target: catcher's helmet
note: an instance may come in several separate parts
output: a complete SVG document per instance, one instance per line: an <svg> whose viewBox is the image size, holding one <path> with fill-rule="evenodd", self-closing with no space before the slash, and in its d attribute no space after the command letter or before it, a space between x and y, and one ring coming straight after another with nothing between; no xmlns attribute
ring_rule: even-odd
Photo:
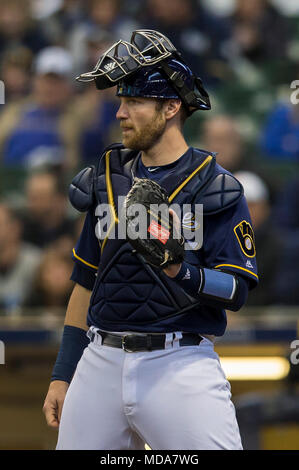
<svg viewBox="0 0 299 470"><path fill-rule="evenodd" d="M147 30L137 30L132 33L130 42L120 40L109 48L100 58L93 71L82 74L76 79L80 81L95 81L97 89L104 89L117 85L117 96L133 96L162 98L166 99L175 98L180 98L189 115L198 109L205 110L211 109L209 97L200 78L195 76L174 46L167 37L157 31Z"/></svg>

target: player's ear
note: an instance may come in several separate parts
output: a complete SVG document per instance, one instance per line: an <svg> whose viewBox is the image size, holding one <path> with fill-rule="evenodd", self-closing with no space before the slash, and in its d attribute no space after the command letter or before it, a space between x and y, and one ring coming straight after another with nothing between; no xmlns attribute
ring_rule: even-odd
<svg viewBox="0 0 299 470"><path fill-rule="evenodd" d="M177 99L169 99L165 104L165 116L167 120L171 119L178 114L182 104L181 100Z"/></svg>

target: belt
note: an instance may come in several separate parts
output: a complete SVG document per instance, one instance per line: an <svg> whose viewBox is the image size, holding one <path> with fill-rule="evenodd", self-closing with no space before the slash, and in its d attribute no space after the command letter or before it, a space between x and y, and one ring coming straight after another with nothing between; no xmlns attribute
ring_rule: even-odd
<svg viewBox="0 0 299 470"><path fill-rule="evenodd" d="M166 341L166 334L145 334L143 335L129 334L122 336L112 334L101 331L98 331L97 334L101 336L103 345L120 348L127 352L151 351L154 350L165 349ZM184 346L199 345L203 338L197 334L185 333L178 341L179 346ZM88 335L92 343L95 340L96 334L90 331Z"/></svg>

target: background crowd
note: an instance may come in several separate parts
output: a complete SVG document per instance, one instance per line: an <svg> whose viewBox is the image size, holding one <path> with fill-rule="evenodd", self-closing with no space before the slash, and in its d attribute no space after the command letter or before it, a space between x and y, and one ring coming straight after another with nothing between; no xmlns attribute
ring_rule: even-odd
<svg viewBox="0 0 299 470"><path fill-rule="evenodd" d="M260 285L250 296L247 305L260 306L283 305L299 305L299 78L299 1L269 0L53 0L0 0L0 78L4 84L4 96L0 97L0 223L0 313L6 315L28 311L32 313L37 308L63 311L73 286L69 279L72 269L71 252L82 226L82 219L68 204L68 185L76 171L95 161L107 144L121 140L118 125L114 117L119 104L113 88L99 93L92 83L89 87L74 80L80 73L92 70L100 54L119 38L128 39L132 30L139 28L155 29L167 35L203 80L211 97L213 111L195 113L186 123L185 134L191 145L217 152L218 163L236 175L243 185L251 213L256 238Z"/></svg>

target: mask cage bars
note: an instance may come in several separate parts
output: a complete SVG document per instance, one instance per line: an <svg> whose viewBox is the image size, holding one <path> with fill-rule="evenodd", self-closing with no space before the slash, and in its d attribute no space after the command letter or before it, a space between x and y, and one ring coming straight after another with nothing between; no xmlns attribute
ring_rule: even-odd
<svg viewBox="0 0 299 470"><path fill-rule="evenodd" d="M115 43L101 56L93 70L82 74L75 79L78 81L85 82L89 82L99 77L104 76L111 82L111 86L115 85L121 79L134 72L139 68L143 66L151 66L169 57L177 51L175 47L167 37L160 33L152 30L137 30L132 33L131 42L120 40ZM123 50L120 54L121 45Z"/></svg>

